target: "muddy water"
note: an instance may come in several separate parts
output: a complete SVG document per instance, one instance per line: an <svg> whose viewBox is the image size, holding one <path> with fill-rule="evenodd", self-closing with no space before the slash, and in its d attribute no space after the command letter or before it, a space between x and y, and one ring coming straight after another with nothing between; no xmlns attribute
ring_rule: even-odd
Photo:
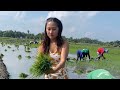
<svg viewBox="0 0 120 90"><path fill-rule="evenodd" d="M9 73L10 73L10 79L20 79L19 77L20 73L24 73L30 75L29 70L29 69L33 63L35 59L35 57L37 53L37 49L35 48L30 49L31 52L30 53L26 52L25 53L25 49L24 46L19 46L19 49L17 49L14 45L7 45L3 47L2 46L0 43L0 53L4 54L3 61L5 64ZM73 72L75 68L73 67L68 67L67 66L68 70L69 79L87 79L87 78L85 74L78 75L78 74ZM68 57L72 58L76 58L76 55L74 54L69 54ZM18 55L20 55L23 57L20 59L18 59ZM29 59L25 56L31 56L31 58ZM44 77L42 76L38 79L44 79ZM120 77L120 76L117 76L115 77L119 79ZM31 76L28 76L28 78L31 78ZM8 46L12 47L10 48L8 48ZM7 51L4 50L6 49Z"/></svg>
<svg viewBox="0 0 120 90"><path fill-rule="evenodd" d="M5 64L9 73L10 73L10 79L19 79L19 77L20 73L24 73L30 75L29 70L29 69L33 63L34 62L37 51L37 49L35 48L30 49L31 52L30 53L26 52L25 51L24 45L23 47L22 45L18 47L20 48L18 50L14 45L5 45L3 48L2 45L0 45L0 53L4 54L3 61ZM73 73L73 69L75 68L72 68L68 67L68 74L70 79L80 79L80 78L84 79L86 78L85 75L81 75L81 76L75 73ZM70 54L67 56L74 58L76 58L76 55ZM23 57L20 59L18 59L18 55L20 55ZM31 58L29 59L25 56L31 56ZM44 77L42 76L39 78L43 79ZM8 46L12 47L10 48L8 48ZM28 79L30 77L29 75ZM6 49L7 51L4 50Z"/></svg>

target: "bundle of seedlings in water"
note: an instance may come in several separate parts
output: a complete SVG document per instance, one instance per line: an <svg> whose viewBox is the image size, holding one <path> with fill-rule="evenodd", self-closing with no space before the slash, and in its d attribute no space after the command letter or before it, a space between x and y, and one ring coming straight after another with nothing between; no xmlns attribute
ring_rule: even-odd
<svg viewBox="0 0 120 90"><path fill-rule="evenodd" d="M19 61L22 57L22 55L18 55L18 56Z"/></svg>
<svg viewBox="0 0 120 90"><path fill-rule="evenodd" d="M50 56L45 54L38 54L36 57L36 59L32 66L31 65L30 72L31 74L36 77L40 77L42 75L51 68L52 65Z"/></svg>
<svg viewBox="0 0 120 90"><path fill-rule="evenodd" d="M1 52L0 57L0 59L1 61L4 56Z"/></svg>

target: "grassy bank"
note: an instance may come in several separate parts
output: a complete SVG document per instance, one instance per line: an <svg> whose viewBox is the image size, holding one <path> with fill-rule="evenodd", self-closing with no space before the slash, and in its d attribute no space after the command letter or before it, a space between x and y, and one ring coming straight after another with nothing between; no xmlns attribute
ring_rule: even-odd
<svg viewBox="0 0 120 90"><path fill-rule="evenodd" d="M104 54L107 59L109 60L120 61L120 55L119 57L120 53L120 48L116 47L103 46L95 44L77 44L71 43L70 46L69 53L74 54L76 54L76 52L79 48L80 50L84 48L88 48L90 51L90 53L91 57L95 58L97 56L97 52L96 54L98 47L104 47L108 49L109 49L109 53L108 54ZM117 61L116 64L118 63Z"/></svg>

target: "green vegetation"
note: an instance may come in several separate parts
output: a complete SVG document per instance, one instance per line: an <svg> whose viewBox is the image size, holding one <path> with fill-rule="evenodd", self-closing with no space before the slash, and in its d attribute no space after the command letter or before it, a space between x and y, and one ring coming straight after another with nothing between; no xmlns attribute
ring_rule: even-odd
<svg viewBox="0 0 120 90"><path fill-rule="evenodd" d="M21 73L20 72L19 78L21 79L25 79L28 75L29 74Z"/></svg>
<svg viewBox="0 0 120 90"><path fill-rule="evenodd" d="M3 50L6 52L7 50L8 49Z"/></svg>
<svg viewBox="0 0 120 90"><path fill-rule="evenodd" d="M38 48L39 44L30 44L30 47L33 48Z"/></svg>
<svg viewBox="0 0 120 90"><path fill-rule="evenodd" d="M8 48L11 48L9 45Z"/></svg>
<svg viewBox="0 0 120 90"><path fill-rule="evenodd" d="M26 58L30 59L32 57L30 56L26 56Z"/></svg>
<svg viewBox="0 0 120 90"><path fill-rule="evenodd" d="M13 45L11 44L18 45L24 45L25 43L29 43L29 42L31 39L18 38L5 37L0 37L0 41L2 45L7 44Z"/></svg>
<svg viewBox="0 0 120 90"><path fill-rule="evenodd" d="M30 41L33 41L33 39L26 39L16 38L4 37L0 37L0 41L2 46L5 46L7 44L11 45L15 45L16 48L19 49L19 45L24 45L26 49L25 50L29 52L30 48L37 48L39 46L39 42L38 44L29 44ZM8 48L11 48L9 45Z"/></svg>
<svg viewBox="0 0 120 90"><path fill-rule="evenodd" d="M18 56L19 61L22 57L21 55L18 55Z"/></svg>
<svg viewBox="0 0 120 90"><path fill-rule="evenodd" d="M8 30L4 31L0 30L0 38L1 36L0 40L1 42L8 43L17 43L23 44L24 42L25 41L25 42L29 42L29 40L35 40L39 41L43 39L44 35L43 31L42 33L37 33L39 34L35 35L31 33L30 32L28 29L26 33L18 31ZM120 41L116 40L116 41L107 42L103 42L96 39L91 39L86 37L82 38L71 38L73 37L68 38L64 37L66 36L62 36L63 38L68 40L69 42L76 43L85 43L94 44L105 45L117 47L120 47ZM17 42L13 42L12 38L17 39ZM25 40L23 42L20 43L19 40ZM7 38L6 40L8 41L6 42L2 39Z"/></svg>
<svg viewBox="0 0 120 90"><path fill-rule="evenodd" d="M104 47L108 49L109 49L109 53L107 55L105 52L104 56L107 57L105 58L109 60L120 61L120 55L119 57L120 53L120 48L116 47L107 46L103 45L93 44L84 44L80 43L82 44L77 44L71 43L70 46L69 53L76 54L76 51L79 50L83 49L84 48L88 48L90 50L90 54L92 58L96 58L97 56L97 51L98 47Z"/></svg>
<svg viewBox="0 0 120 90"><path fill-rule="evenodd" d="M69 59L71 60L67 62L68 65L74 67L72 66L76 67L75 70L75 72L80 73L78 74L86 72L86 67L88 67L88 66L94 69L98 69L100 68L108 70L114 75L120 75L120 55L120 41L116 40L118 41L104 42L96 40L91 40L93 39L87 38L73 39L72 37L68 38L66 38L64 35L63 38L67 39L70 47L69 48L69 52L70 54L74 54L76 55L76 51L79 49L88 48L90 50L90 54L91 58L92 58L90 62L80 61L76 63L75 60L76 57L73 59ZM44 33L40 33L36 35L30 34L29 29L27 33L23 33L14 31L9 30L11 31L0 31L0 41L2 46L5 46L7 44L14 44L17 49L19 48L19 45L25 45L25 51L28 52L26 51L30 52L30 48L36 48L40 45L38 44L33 44L35 43L30 44L30 41L34 41L34 39L38 41L40 41L43 37ZM96 52L98 47L104 47L108 49L109 49L109 53L103 55L107 58L105 60L95 61L93 60L97 57L97 53ZM37 64L32 66L38 69L40 68L39 65L40 63L36 62L36 63ZM35 69L32 71L35 73L41 73L41 71L34 71ZM18 58L22 58L22 56L18 56ZM33 74L37 76L39 74ZM7 49L4 50L7 51ZM83 68L84 66L85 68L85 69ZM43 58L42 60L44 61ZM10 48L9 46L8 48Z"/></svg>
<svg viewBox="0 0 120 90"><path fill-rule="evenodd" d="M4 56L1 52L0 57L0 59L1 61Z"/></svg>
<svg viewBox="0 0 120 90"><path fill-rule="evenodd" d="M50 61L51 59L48 55L40 54L39 53L36 57L36 59L34 63L30 69L30 73L34 76L36 77L40 77L42 75L48 70L51 68L52 64Z"/></svg>
<svg viewBox="0 0 120 90"><path fill-rule="evenodd" d="M10 30L2 31L0 29L0 37L6 37L13 38L17 38L21 39L19 38L23 39L27 39L25 38L30 39L34 39L41 40L43 37L44 33L40 33L36 35L35 35L29 32L31 31L27 30L27 33L22 32L18 31L14 31Z"/></svg>
<svg viewBox="0 0 120 90"><path fill-rule="evenodd" d="M16 50L11 50L14 52Z"/></svg>
<svg viewBox="0 0 120 90"><path fill-rule="evenodd" d="M90 50L90 54L92 59L89 61L91 62L81 61L76 62L74 59L72 62L70 61L67 62L69 66L74 66L76 67L75 72L79 74L87 71L84 70L88 70L87 69L89 65L89 69L91 67L93 69L105 69L109 71L110 72L112 73L110 74L117 75L119 76L120 72L119 69L120 71L120 55L119 57L120 53L120 49L119 47L115 47L103 45L95 44L87 44L79 43L81 44L70 43L70 48L69 53L76 54L76 51L79 49L80 50L84 48L88 48ZM98 61L95 61L95 59L97 56L97 51L98 47L104 47L110 50L109 51L109 52L104 54L104 55L106 58L104 61L102 58Z"/></svg>
<svg viewBox="0 0 120 90"><path fill-rule="evenodd" d="M29 46L25 46L25 52L31 52L30 49L30 47Z"/></svg>

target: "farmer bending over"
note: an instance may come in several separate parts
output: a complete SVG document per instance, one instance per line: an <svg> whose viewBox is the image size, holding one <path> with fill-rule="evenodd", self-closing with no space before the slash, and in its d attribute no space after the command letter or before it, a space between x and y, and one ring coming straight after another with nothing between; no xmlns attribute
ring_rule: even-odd
<svg viewBox="0 0 120 90"><path fill-rule="evenodd" d="M89 49L84 49L82 50L83 58L85 57L88 57L90 60L90 56Z"/></svg>
<svg viewBox="0 0 120 90"><path fill-rule="evenodd" d="M108 53L108 49L102 48L101 47L97 49L97 55L98 55L97 59L100 59L102 56L104 60L105 59L104 54L104 53Z"/></svg>

